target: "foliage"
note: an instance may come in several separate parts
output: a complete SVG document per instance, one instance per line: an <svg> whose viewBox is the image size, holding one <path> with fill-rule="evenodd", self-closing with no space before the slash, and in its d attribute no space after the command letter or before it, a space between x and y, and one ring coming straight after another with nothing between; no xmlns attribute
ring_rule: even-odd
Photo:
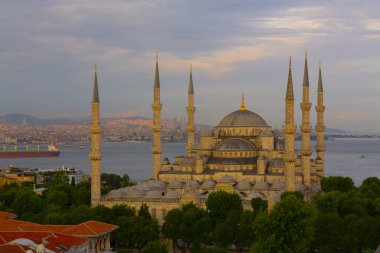
<svg viewBox="0 0 380 253"><path fill-rule="evenodd" d="M266 211L268 207L268 205L267 201L266 201L259 197L255 197L257 198L252 198L251 201L251 205L253 209L255 212Z"/></svg>
<svg viewBox="0 0 380 253"><path fill-rule="evenodd" d="M190 248L194 251L199 251L202 244L208 242L209 235L211 228L209 218L207 213L204 209L198 208L193 204L191 203L182 206L181 209L174 209L169 211L166 217L165 222L163 225L162 230L165 235L170 238L178 245L177 240L180 239L184 242L184 248Z"/></svg>
<svg viewBox="0 0 380 253"><path fill-rule="evenodd" d="M120 188L127 187L133 185L133 184L130 180L129 176L126 174L125 174L122 176L115 174L103 173L101 174L102 190L102 194L106 194L107 193L111 190Z"/></svg>
<svg viewBox="0 0 380 253"><path fill-rule="evenodd" d="M242 212L243 208L242 202L240 196L236 193L228 193L224 191L216 191L218 192L214 192L210 193L207 199L206 204L207 210L209 213L214 225L215 224L222 221L227 218L228 213L232 210L236 210Z"/></svg>
<svg viewBox="0 0 380 253"><path fill-rule="evenodd" d="M141 253L168 253L168 249L166 244L162 242L158 241L150 241L143 249L142 247Z"/></svg>
<svg viewBox="0 0 380 253"><path fill-rule="evenodd" d="M326 177L322 178L321 183L321 188L323 192L337 191L346 192L350 191L355 189L355 187L352 179L348 177L334 176L329 176L331 177Z"/></svg>
<svg viewBox="0 0 380 253"><path fill-rule="evenodd" d="M306 203L294 194L288 194L282 198L280 202L275 206L270 214L261 216L254 221L255 234L259 240L256 240L253 245L251 251L263 253L266 252L281 252L285 253L298 252L303 252L307 249L314 234L314 209L311 205Z"/></svg>

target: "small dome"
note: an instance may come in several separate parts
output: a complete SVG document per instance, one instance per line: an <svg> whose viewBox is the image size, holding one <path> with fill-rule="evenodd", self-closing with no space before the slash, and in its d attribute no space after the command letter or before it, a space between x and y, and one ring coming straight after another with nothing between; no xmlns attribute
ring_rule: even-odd
<svg viewBox="0 0 380 253"><path fill-rule="evenodd" d="M260 137L273 137L273 132L269 130L265 131L263 131L260 133Z"/></svg>
<svg viewBox="0 0 380 253"><path fill-rule="evenodd" d="M306 187L301 183L295 183L295 190L298 191L302 191L306 189Z"/></svg>
<svg viewBox="0 0 380 253"><path fill-rule="evenodd" d="M166 186L166 183L162 181L155 181L151 184L155 187L158 188L162 188Z"/></svg>
<svg viewBox="0 0 380 253"><path fill-rule="evenodd" d="M266 199L264 195L260 193L256 192L250 192L252 193L248 194L247 199L251 199L250 200L254 198L260 198L264 200Z"/></svg>
<svg viewBox="0 0 380 253"><path fill-rule="evenodd" d="M139 190L135 189L133 190L131 190L126 193L127 196L130 197L140 197L144 196L144 191Z"/></svg>
<svg viewBox="0 0 380 253"><path fill-rule="evenodd" d="M277 181L273 183L271 187L272 189L279 190L285 189L285 184L286 183Z"/></svg>
<svg viewBox="0 0 380 253"><path fill-rule="evenodd" d="M165 195L166 198L179 198L181 195L179 192L175 191L168 191Z"/></svg>
<svg viewBox="0 0 380 253"><path fill-rule="evenodd" d="M146 192L146 198L161 198L162 196L162 192L160 191L155 190L151 190L151 191Z"/></svg>
<svg viewBox="0 0 380 253"><path fill-rule="evenodd" d="M260 126L258 127L264 126L268 126L265 120L259 115L251 111L247 110L237 110L227 115L222 119L218 125L218 127L245 127Z"/></svg>
<svg viewBox="0 0 380 253"><path fill-rule="evenodd" d="M178 181L174 180L173 181L169 181L167 187L168 188L183 188L183 184L184 186L183 182Z"/></svg>
<svg viewBox="0 0 380 253"><path fill-rule="evenodd" d="M241 139L227 139L216 148L217 150L224 151L247 150L255 150L253 146L247 142Z"/></svg>
<svg viewBox="0 0 380 253"><path fill-rule="evenodd" d="M242 191L250 190L252 186L251 185L249 182L245 181L242 181L238 183L237 182L236 189Z"/></svg>
<svg viewBox="0 0 380 253"><path fill-rule="evenodd" d="M185 185L185 189L188 190L194 190L199 188L200 186L200 185L197 181L193 180L189 180L191 181L187 181Z"/></svg>
<svg viewBox="0 0 380 253"><path fill-rule="evenodd" d="M225 175L221 177L218 181L218 183L234 184L236 182L231 176Z"/></svg>
<svg viewBox="0 0 380 253"><path fill-rule="evenodd" d="M257 181L253 187L253 189L257 190L262 189L266 190L267 188L268 190L269 186L267 182L259 181L258 183Z"/></svg>
<svg viewBox="0 0 380 253"><path fill-rule="evenodd" d="M168 161L170 160L166 157L162 160L164 161Z"/></svg>
<svg viewBox="0 0 380 253"><path fill-rule="evenodd" d="M284 160L281 158L275 158L271 160L270 160L269 164L269 168L283 168L285 167Z"/></svg>
<svg viewBox="0 0 380 253"><path fill-rule="evenodd" d="M215 181L211 180L206 180L208 181L203 182L201 186L200 185L200 189L205 190L210 190L214 188L216 184Z"/></svg>

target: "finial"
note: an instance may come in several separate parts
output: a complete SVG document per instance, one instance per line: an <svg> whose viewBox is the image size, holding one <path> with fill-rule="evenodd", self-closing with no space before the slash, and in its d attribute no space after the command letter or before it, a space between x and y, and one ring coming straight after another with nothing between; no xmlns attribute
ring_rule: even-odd
<svg viewBox="0 0 380 253"><path fill-rule="evenodd" d="M192 63L190 63L190 73L192 70Z"/></svg>
<svg viewBox="0 0 380 253"><path fill-rule="evenodd" d="M291 68L291 55L289 58L289 68Z"/></svg>
<svg viewBox="0 0 380 253"><path fill-rule="evenodd" d="M307 49L305 49L305 59L307 59Z"/></svg>
<svg viewBox="0 0 380 253"><path fill-rule="evenodd" d="M94 72L97 73L97 66L95 62L94 68Z"/></svg>
<svg viewBox="0 0 380 253"><path fill-rule="evenodd" d="M245 102L244 93L242 93L242 105L241 103L240 109L241 111L245 111L246 109Z"/></svg>
<svg viewBox="0 0 380 253"><path fill-rule="evenodd" d="M158 52L156 52L156 62L158 62Z"/></svg>
<svg viewBox="0 0 380 253"><path fill-rule="evenodd" d="M321 69L321 60L319 58L319 69Z"/></svg>

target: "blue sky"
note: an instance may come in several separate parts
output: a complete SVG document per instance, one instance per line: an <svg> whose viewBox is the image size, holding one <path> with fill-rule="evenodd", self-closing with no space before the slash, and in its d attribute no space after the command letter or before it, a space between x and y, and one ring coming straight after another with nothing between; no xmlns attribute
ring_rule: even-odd
<svg viewBox="0 0 380 253"><path fill-rule="evenodd" d="M216 124L228 113L239 108L241 92L245 93L247 107L261 115L269 124L280 127L284 117L284 97L287 78L288 57L293 56L293 78L295 89L297 124L301 114L299 107L303 74L304 50L308 49L311 101L315 106L317 81L318 59L322 62L326 109L326 126L364 132L378 132L380 128L380 1L282 1L190 0L160 1L84 0L63 1L45 0L3 0L0 4L0 114L19 112L41 117L80 117L90 115L91 90L93 78L93 64L97 62L102 111L103 117L120 117L134 115L151 116L151 109L155 51L159 53L163 117L185 117L189 64L192 63L196 106L196 121L209 124ZM316 116L313 109L311 122L314 126Z"/></svg>

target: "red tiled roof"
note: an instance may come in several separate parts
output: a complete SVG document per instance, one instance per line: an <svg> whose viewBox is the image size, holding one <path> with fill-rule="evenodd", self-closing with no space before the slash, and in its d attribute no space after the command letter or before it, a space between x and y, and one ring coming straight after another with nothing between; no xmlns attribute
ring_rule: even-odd
<svg viewBox="0 0 380 253"><path fill-rule="evenodd" d="M62 231L62 233L68 234L70 235L87 236L91 237L94 236L98 236L107 233L109 233L118 228L118 226L116 225L90 220L77 225L73 225L72 227Z"/></svg>
<svg viewBox="0 0 380 253"><path fill-rule="evenodd" d="M17 217L17 215L9 212L0 211L0 219L12 219Z"/></svg>
<svg viewBox="0 0 380 253"><path fill-rule="evenodd" d="M53 251L62 252L65 250L79 247L87 243L90 239L76 236L72 236L59 233L43 232L0 232L0 237L3 241L8 242L18 239L23 238L28 239L38 244L44 244L46 248L47 248Z"/></svg>
<svg viewBox="0 0 380 253"><path fill-rule="evenodd" d="M118 228L118 226L111 224L95 221L90 220L77 225L43 225L35 223L17 220L13 219L18 216L14 214L5 212L0 212L0 231L7 232L22 232L20 231L29 232L45 232L60 233L74 236L91 237L100 236L113 231Z"/></svg>
<svg viewBox="0 0 380 253"><path fill-rule="evenodd" d="M21 245L13 244L3 244L5 245L0 245L0 253L25 253L30 248ZM34 250L33 252L35 252Z"/></svg>

